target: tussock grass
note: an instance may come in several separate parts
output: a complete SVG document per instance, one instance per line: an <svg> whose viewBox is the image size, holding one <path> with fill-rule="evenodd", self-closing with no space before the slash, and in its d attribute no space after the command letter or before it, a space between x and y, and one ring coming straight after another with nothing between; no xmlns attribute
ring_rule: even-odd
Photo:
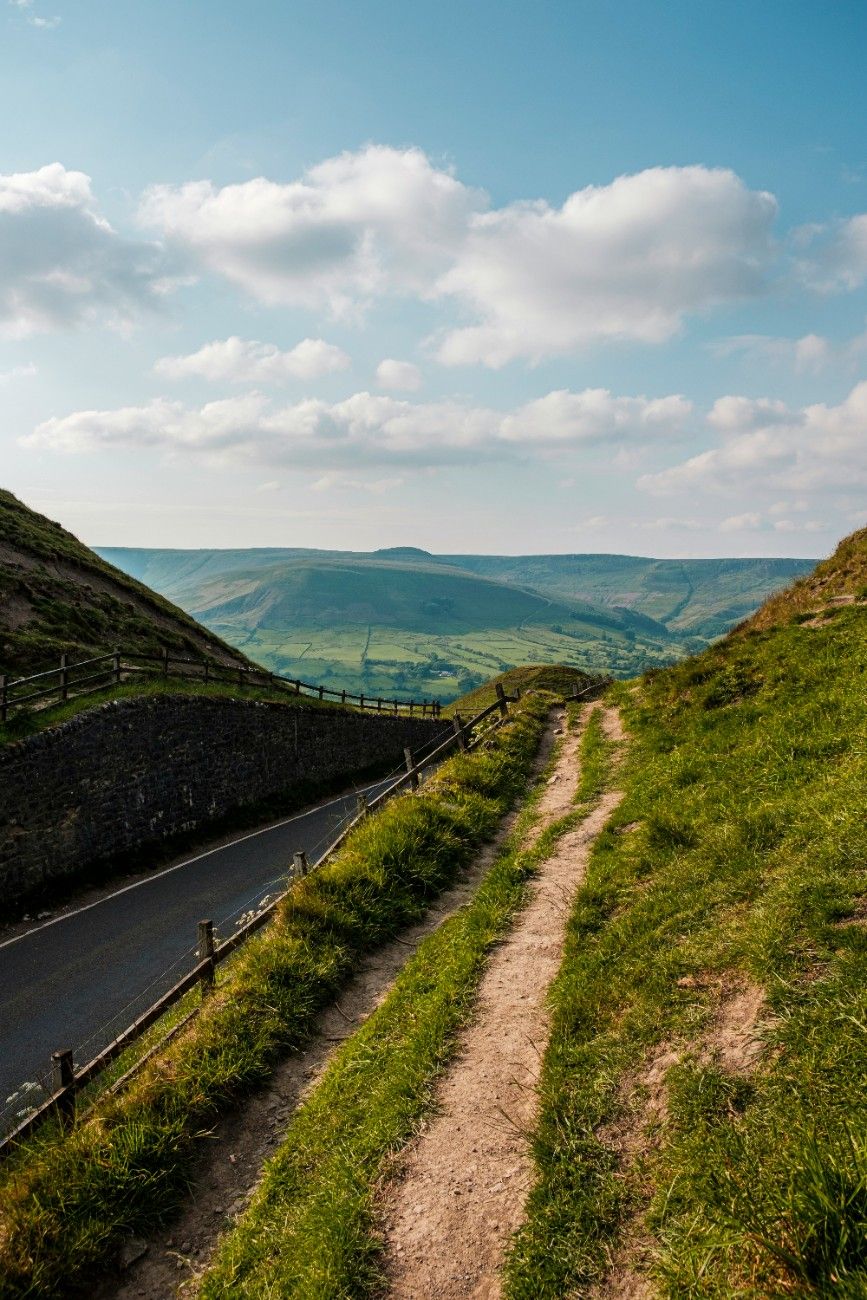
<svg viewBox="0 0 867 1300"><path fill-rule="evenodd" d="M535 1138L537 1181L508 1265L507 1294L514 1298L576 1295L602 1275L619 1243L632 1244L636 1265L655 1279L662 1294L677 1296L867 1295L867 828L863 812L867 776L866 613L855 605L821 628L786 627L734 636L696 659L615 690L632 732L631 754L618 777L626 796L596 847L571 919L566 959L553 993L554 1030L543 1073L541 1118ZM765 1049L755 1069L726 1070L702 1045L728 989L741 981L766 991ZM616 1130L645 1124L643 1069L665 1049L679 1057L665 1075L667 1114L646 1130L637 1159L617 1152Z"/></svg>
<svg viewBox="0 0 867 1300"><path fill-rule="evenodd" d="M0 1182L0 1297L70 1296L110 1259L123 1237L163 1223L183 1200L197 1148L220 1113L265 1079L278 1055L305 1042L316 1014L335 994L364 953L422 915L427 905L493 832L505 811L525 787L549 706L543 697L529 698L487 748L449 760L419 795L399 797L357 829L334 860L296 885L274 923L240 950L227 977L192 1027L149 1064L124 1096L103 1100L66 1136L45 1128L26 1145Z"/></svg>
<svg viewBox="0 0 867 1300"><path fill-rule="evenodd" d="M249 1210L222 1242L199 1292L205 1300L227 1296L256 1298L268 1295L302 1298L382 1294L381 1250L376 1224L376 1193L394 1154L405 1145L433 1104L436 1080L452 1056L460 1029L472 1017L476 991L492 946L506 933L526 894L526 882L565 831L575 825L586 810L586 802L544 830L532 848L524 848L544 780L530 796L508 838L471 901L424 940L399 975L386 1000L338 1052L317 1088L292 1120L284 1144L271 1161ZM591 801L599 786L600 733L596 725L584 750L591 757L579 791L582 800Z"/></svg>

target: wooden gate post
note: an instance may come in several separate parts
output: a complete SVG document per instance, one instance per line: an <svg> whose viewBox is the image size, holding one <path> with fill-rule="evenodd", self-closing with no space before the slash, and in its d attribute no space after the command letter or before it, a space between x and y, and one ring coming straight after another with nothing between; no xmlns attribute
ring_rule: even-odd
<svg viewBox="0 0 867 1300"><path fill-rule="evenodd" d="M198 956L199 962L208 962L200 977L201 992L203 998L208 995L215 985L214 945L213 924L211 920L203 920L198 923Z"/></svg>
<svg viewBox="0 0 867 1300"><path fill-rule="evenodd" d="M363 793L359 793L357 796L357 815L362 818L366 816L368 812L367 796Z"/></svg>
<svg viewBox="0 0 867 1300"><path fill-rule="evenodd" d="M498 682L495 685L495 689L501 717L505 717L508 712L508 704L505 696L505 692L502 683Z"/></svg>
<svg viewBox="0 0 867 1300"><path fill-rule="evenodd" d="M75 1107L75 1082L72 1049L67 1048L58 1050L52 1053L52 1092L60 1094L57 1099L57 1108L63 1122L67 1123L73 1118Z"/></svg>
<svg viewBox="0 0 867 1300"><path fill-rule="evenodd" d="M418 790L420 782L418 769L414 763L411 747L404 747L404 754L406 769L411 778L411 783L413 790Z"/></svg>
<svg viewBox="0 0 867 1300"><path fill-rule="evenodd" d="M306 853L303 849L294 853L293 858L293 866L294 870L293 874L297 877L305 877L309 871L309 866Z"/></svg>
<svg viewBox="0 0 867 1300"><path fill-rule="evenodd" d="M68 699L68 655L65 651L60 657L59 682L60 680L59 689L60 700L64 701Z"/></svg>
<svg viewBox="0 0 867 1300"><path fill-rule="evenodd" d="M458 744L461 750L467 751L467 738L465 733L462 719L460 714L456 713L453 716L453 729L457 737Z"/></svg>

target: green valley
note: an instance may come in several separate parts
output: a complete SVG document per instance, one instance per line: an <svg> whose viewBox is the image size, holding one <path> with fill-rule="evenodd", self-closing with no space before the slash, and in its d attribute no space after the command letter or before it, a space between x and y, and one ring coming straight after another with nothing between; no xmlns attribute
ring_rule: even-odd
<svg viewBox="0 0 867 1300"><path fill-rule="evenodd" d="M183 551L100 548L101 556L167 596L226 641L273 671L376 696L406 693L450 700L515 665L564 663L584 670L624 677L683 658L755 610L768 595L810 567L807 560L658 560L625 556L437 556L407 546L367 554L285 549Z"/></svg>

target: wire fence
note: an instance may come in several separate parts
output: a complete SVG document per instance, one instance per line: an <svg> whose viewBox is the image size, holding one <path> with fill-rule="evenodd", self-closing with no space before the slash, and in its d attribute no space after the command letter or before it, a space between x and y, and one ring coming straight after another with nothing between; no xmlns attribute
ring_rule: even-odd
<svg viewBox="0 0 867 1300"><path fill-rule="evenodd" d="M338 703L343 706L390 715L402 715L438 718L442 708L438 700L392 699L351 692L284 676L258 667L171 655L167 649L160 654L148 654L116 648L101 655L71 662L66 654L61 655L58 667L16 678L0 673L0 724L25 709L44 709L58 706L72 699L136 680L170 678L247 688L264 688L293 695Z"/></svg>

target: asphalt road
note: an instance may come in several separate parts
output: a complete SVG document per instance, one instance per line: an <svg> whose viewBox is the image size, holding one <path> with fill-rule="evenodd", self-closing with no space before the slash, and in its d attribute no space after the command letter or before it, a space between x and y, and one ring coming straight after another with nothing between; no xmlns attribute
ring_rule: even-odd
<svg viewBox="0 0 867 1300"><path fill-rule="evenodd" d="M0 944L0 1129L13 1127L17 1109L40 1099L37 1092L5 1106L4 1102L25 1082L46 1078L52 1052L72 1046L76 1065L84 1064L194 965L197 921L212 918L221 939L234 931L239 914L255 906L264 895L277 892L293 853L303 848L313 864L339 832L340 823L355 812L355 793L332 800L165 869ZM388 779L364 788L370 796L388 787Z"/></svg>

